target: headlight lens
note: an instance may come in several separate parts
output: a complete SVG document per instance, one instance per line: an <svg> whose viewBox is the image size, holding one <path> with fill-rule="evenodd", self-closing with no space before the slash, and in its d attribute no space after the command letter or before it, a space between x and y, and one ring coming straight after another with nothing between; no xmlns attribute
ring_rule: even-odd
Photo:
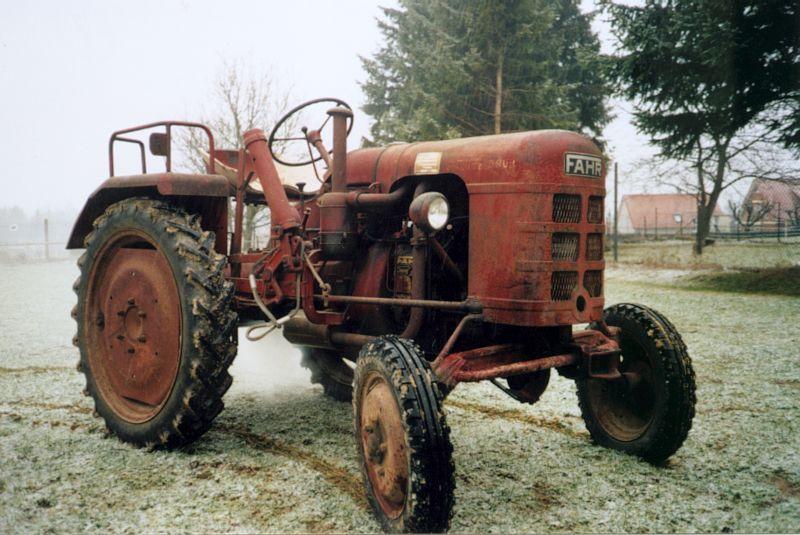
<svg viewBox="0 0 800 535"><path fill-rule="evenodd" d="M433 230L440 230L445 226L449 217L449 206L447 200L443 197L437 197L430 202L427 215L428 223Z"/></svg>
<svg viewBox="0 0 800 535"><path fill-rule="evenodd" d="M428 192L417 196L412 202L409 208L409 217L415 226L426 232L430 233L443 229L447 223L449 218L449 205L445 196L438 192Z"/></svg>

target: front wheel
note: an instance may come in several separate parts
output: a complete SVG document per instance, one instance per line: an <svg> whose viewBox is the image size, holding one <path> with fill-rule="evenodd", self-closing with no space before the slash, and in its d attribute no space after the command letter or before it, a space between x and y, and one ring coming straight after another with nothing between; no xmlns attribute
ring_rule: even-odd
<svg viewBox="0 0 800 535"><path fill-rule="evenodd" d="M377 519L387 532L440 532L448 529L452 511L455 482L449 431L442 407L442 396L432 377L432 373L419 348L410 341L393 336L379 337L363 347L357 361L353 399L356 442L368 498Z"/></svg>
<svg viewBox="0 0 800 535"><path fill-rule="evenodd" d="M638 456L652 463L661 463L678 450L688 435L695 412L695 376L685 344L673 325L659 313L647 307L633 304L618 304L604 310L604 319L607 325L620 328L620 344L621 352L620 369L623 379L617 380L586 378L577 380L577 392L583 419L593 440L600 445Z"/></svg>

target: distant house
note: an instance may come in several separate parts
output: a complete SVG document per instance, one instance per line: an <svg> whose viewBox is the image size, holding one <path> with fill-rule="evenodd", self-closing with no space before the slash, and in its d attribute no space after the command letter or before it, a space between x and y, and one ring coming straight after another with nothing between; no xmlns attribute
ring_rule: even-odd
<svg viewBox="0 0 800 535"><path fill-rule="evenodd" d="M751 204L755 207L766 206L768 210L756 227L770 227L800 224L800 180L789 182L780 182L760 179L756 179L752 183L745 197L743 204Z"/></svg>
<svg viewBox="0 0 800 535"><path fill-rule="evenodd" d="M667 236L693 233L696 229L697 203L696 199L693 195L685 194L635 194L623 196L620 205L618 226L620 234L634 234ZM711 230L728 230L732 218L716 206L711 224Z"/></svg>

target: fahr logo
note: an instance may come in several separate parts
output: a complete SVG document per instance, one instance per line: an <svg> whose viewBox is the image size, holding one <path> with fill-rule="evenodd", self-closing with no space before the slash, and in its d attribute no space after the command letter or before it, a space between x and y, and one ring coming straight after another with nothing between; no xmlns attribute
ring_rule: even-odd
<svg viewBox="0 0 800 535"><path fill-rule="evenodd" d="M602 161L600 157L586 154L570 153L565 153L565 174L596 178L602 177Z"/></svg>

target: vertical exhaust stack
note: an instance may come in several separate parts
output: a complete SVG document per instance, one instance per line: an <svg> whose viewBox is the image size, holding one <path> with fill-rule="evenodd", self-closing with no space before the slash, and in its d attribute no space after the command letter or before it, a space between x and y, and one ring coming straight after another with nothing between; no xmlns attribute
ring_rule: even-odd
<svg viewBox="0 0 800 535"><path fill-rule="evenodd" d="M268 149L266 134L260 129L252 129L244 133L244 143L248 154L252 161L262 187L266 200L271 212L272 226L278 226L285 230L301 227L301 217L297 210L290 204L274 162Z"/></svg>
<svg viewBox="0 0 800 535"><path fill-rule="evenodd" d="M346 192L347 142L347 119L353 116L352 111L343 107L336 107L331 109L327 112L333 119L333 162L331 171L332 175L332 192Z"/></svg>
<svg viewBox="0 0 800 535"><path fill-rule="evenodd" d="M354 256L358 245L353 210L348 206L347 199L346 173L347 165L347 121L352 115L352 111L343 107L336 107L327 112L333 119L333 159L331 169L331 192L324 194L319 198L320 228L320 247L324 258L331 260L351 260Z"/></svg>

